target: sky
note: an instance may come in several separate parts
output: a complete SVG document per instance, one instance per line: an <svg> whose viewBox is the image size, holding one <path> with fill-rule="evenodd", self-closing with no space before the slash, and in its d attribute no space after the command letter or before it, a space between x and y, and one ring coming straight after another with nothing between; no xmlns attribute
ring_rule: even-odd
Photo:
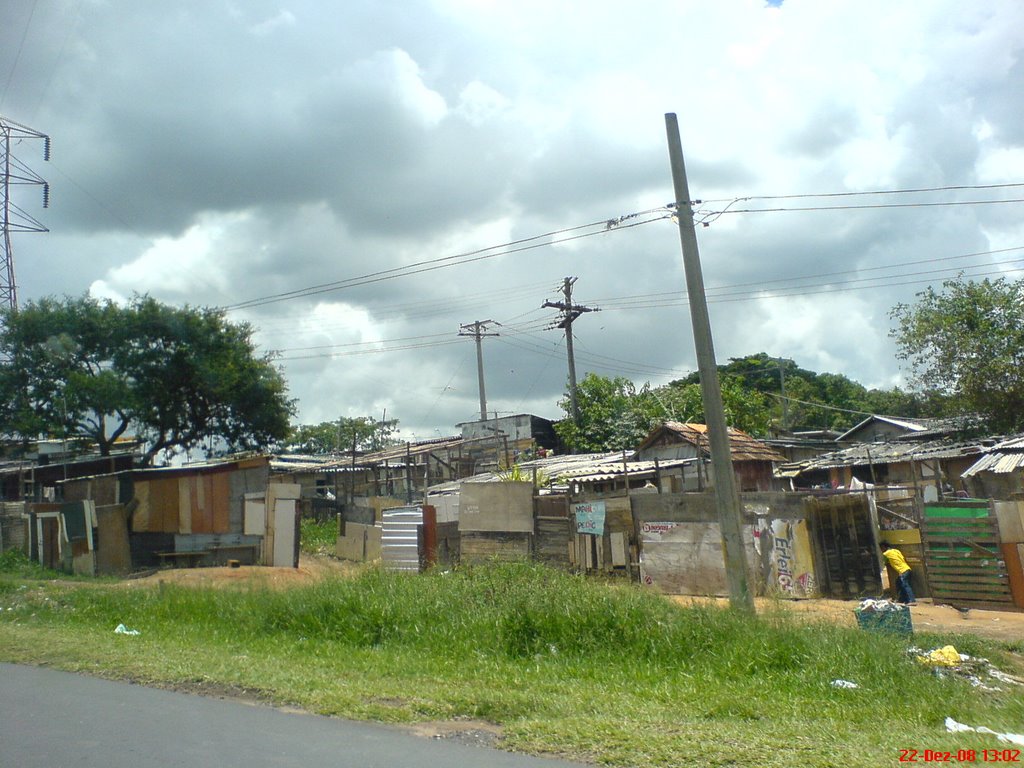
<svg viewBox="0 0 1024 768"><path fill-rule="evenodd" d="M52 137L52 159L43 161L41 141L22 140L11 153L50 183L49 208L37 187L14 187L11 200L49 230L11 235L19 302L85 294L121 302L144 293L171 304L225 308L232 320L252 323L260 352L276 354L303 424L356 416L397 419L404 440L456 434L456 424L479 418L476 345L459 327L489 319L482 345L488 413L561 417L567 378L566 345L555 308L566 278L573 278L573 302L592 308L573 324L578 379L590 372L657 386L696 369L666 138L665 113L678 114L717 360L765 352L812 370L844 374L870 388L907 384L890 335L892 307L954 275L1020 278L1024 257L1024 168L1024 5L1018 1L764 0L605 2L455 0L327 3L310 0L6 0L0 26L0 115Z"/></svg>

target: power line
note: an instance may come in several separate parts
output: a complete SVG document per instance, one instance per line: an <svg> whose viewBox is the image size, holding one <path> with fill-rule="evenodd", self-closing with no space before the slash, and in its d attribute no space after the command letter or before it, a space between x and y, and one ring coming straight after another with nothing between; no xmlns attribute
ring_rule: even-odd
<svg viewBox="0 0 1024 768"><path fill-rule="evenodd" d="M26 21L14 60L6 81L3 92L0 96L0 109L3 106L15 73L18 67L23 49L27 36L36 8L38 0L33 0L29 15Z"/></svg>
<svg viewBox="0 0 1024 768"><path fill-rule="evenodd" d="M548 285L548 281L498 289L491 291L476 293L469 299L452 297L378 306L366 305L368 310L372 310L374 319L379 321L391 318L410 319L451 315L453 302L458 301L460 307L492 306L517 300L526 296L535 294L538 287ZM258 324L261 331L270 332L276 329L286 329L290 334L294 331L295 323L310 318L307 312L276 316L268 321L260 320ZM316 327L318 331L330 330L336 328L351 328L351 322L341 322L329 325L318 323Z"/></svg>
<svg viewBox="0 0 1024 768"><path fill-rule="evenodd" d="M444 346L462 343L459 339L451 339L446 341L442 340L382 348L368 349L361 349L330 353L278 357L277 360L282 362L313 359L386 353L387 352L404 351Z"/></svg>
<svg viewBox="0 0 1024 768"><path fill-rule="evenodd" d="M822 277L814 275L751 283L720 286L708 289L709 301L718 303L750 300L756 298L771 298L810 295L868 288L879 288L926 283L945 274L947 279L951 273L959 273L969 277L980 277L1005 274L1006 270L993 270L981 272L968 272L967 269L979 269L990 266L1005 266L1024 263L1024 257L1020 258L964 267L957 267L832 282L829 287L822 285L782 285L770 293L765 286L790 280L808 280ZM606 311L684 305L687 301L686 292L668 292L616 298L600 299ZM902 281L896 278L923 276L925 274L931 278ZM759 285L756 290L734 291L728 289ZM831 274L829 275L858 274L857 270ZM856 283L870 283L857 287ZM1021 271L1013 268L1007 271Z"/></svg>
<svg viewBox="0 0 1024 768"><path fill-rule="evenodd" d="M339 350L331 353L300 356L279 357L283 360L294 360L338 357L425 348L450 344L447 332L427 335L380 340L276 349L274 353L326 350ZM849 284L877 279L868 278L863 281L846 281L834 287L794 286L781 289L789 292L766 295L760 291L739 292L710 297L708 301L718 303L780 298L928 283L930 280L913 280L854 286ZM665 294L651 294L634 297L602 299L605 311L685 306L687 299L684 292ZM672 369L650 366L586 351L576 356L594 367L640 375L663 375L680 373ZM506 336L526 337L541 341L530 332L548 328L548 320L539 320L533 323L504 326ZM539 350L536 346L524 341L517 347L524 350L546 354L546 350ZM1000 269L989 272L974 273L967 276L980 277L995 274L1005 274ZM631 301L628 306L607 306L617 301ZM655 296L656 301L644 302L634 300ZM401 342L401 346L387 347L374 347ZM406 345L410 341L418 343Z"/></svg>
<svg viewBox="0 0 1024 768"><path fill-rule="evenodd" d="M767 208L732 208L728 206L722 210L710 211L701 209L696 211L701 217L698 222L704 226L709 226L724 215L731 214L767 213L788 212L815 212L820 211L843 210L893 209L908 208L950 207L972 205L986 205L1016 203L1024 203L1024 197L1014 199L950 201L903 203L889 203L850 205L799 206Z"/></svg>
<svg viewBox="0 0 1024 768"><path fill-rule="evenodd" d="M695 200L693 204L704 204L733 201L738 202L758 200L773 200L870 196L959 191L969 190L973 191L1024 187L1024 182L1009 182L1003 183L980 185L949 185L945 186L878 190L852 191L817 193L800 193L777 195L751 195L734 198L726 198L702 200Z"/></svg>
<svg viewBox="0 0 1024 768"><path fill-rule="evenodd" d="M822 409L865 416L873 416L878 415L864 411L840 408L835 406L831 406L823 403L802 400L790 397L785 397L779 394L771 393L764 393L771 397L781 400L798 403Z"/></svg>
<svg viewBox="0 0 1024 768"><path fill-rule="evenodd" d="M915 280L898 281L865 285L849 285L849 283L862 281L847 281L834 287L821 287L810 290L804 289L785 289L768 294L752 291L734 295L721 295L708 298L709 303L731 303L749 301L757 299L775 299L817 295L840 292L855 291L914 285L926 285L931 283L932 279L913 279ZM678 300L626 306L618 306L606 307L606 311L617 311L640 308L655 308L675 306L685 306L688 302L687 298L683 297ZM967 277L982 277L1007 274L1004 270L993 270L988 272L966 273Z"/></svg>
<svg viewBox="0 0 1024 768"><path fill-rule="evenodd" d="M480 261L621 230L663 220L669 216L663 206L618 217L562 229L458 254L435 258L359 276L252 299L221 307L228 311L253 307L340 290ZM597 227L602 227L596 231L579 234L569 234ZM656 213L660 214L653 218L639 219ZM560 235L568 236L556 238Z"/></svg>

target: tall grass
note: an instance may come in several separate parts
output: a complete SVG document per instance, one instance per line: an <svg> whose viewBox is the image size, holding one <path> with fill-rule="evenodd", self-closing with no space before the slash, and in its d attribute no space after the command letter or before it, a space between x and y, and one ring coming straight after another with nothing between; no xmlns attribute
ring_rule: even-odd
<svg viewBox="0 0 1024 768"><path fill-rule="evenodd" d="M908 657L906 639L824 624L807 624L780 610L759 618L711 606L682 608L637 587L604 585L539 565L521 563L472 567L415 576L370 570L354 578L325 581L292 590L212 590L166 585L160 589L65 589L31 603L32 623L108 632L120 622L137 629L156 647L200 649L189 663L212 675L266 685L280 695L324 711L389 718L378 698L399 699L402 717L475 716L506 722L518 746L601 758L617 764L677 763L681 722L691 734L712 733L733 740L753 728L767 730L756 743L797 751L775 762L764 759L751 764L786 764L807 747L808 734L829 742L854 766L859 754L886 755L936 736L926 747L942 743L941 723L946 716L1006 729L1024 720L1024 698L1013 693L984 693L961 681L937 677ZM717 762L740 753L724 742L700 748ZM644 744L633 743L626 735L631 727L659 731ZM0 612L0 639L5 620L27 621L27 610ZM838 678L857 682L859 690L837 689L830 684ZM971 653L995 650L976 640ZM856 743L863 737L873 740L870 751Z"/></svg>
<svg viewBox="0 0 1024 768"><path fill-rule="evenodd" d="M318 521L312 518L303 518L300 522L300 547L303 552L314 554L333 554L335 550L338 528L337 520Z"/></svg>

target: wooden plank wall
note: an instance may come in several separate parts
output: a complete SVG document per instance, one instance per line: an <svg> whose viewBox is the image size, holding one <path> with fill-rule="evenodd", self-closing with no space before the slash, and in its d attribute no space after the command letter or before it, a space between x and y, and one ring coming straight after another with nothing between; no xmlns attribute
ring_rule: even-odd
<svg viewBox="0 0 1024 768"><path fill-rule="evenodd" d="M530 555L532 534L520 532L482 532L460 531L460 559L462 563L483 562L494 560L512 560L527 559Z"/></svg>
<svg viewBox="0 0 1024 768"><path fill-rule="evenodd" d="M811 525L820 587L823 595L842 598L881 594L882 586L876 551L878 547L867 498L858 494L845 494L818 498L810 497L806 499L808 520Z"/></svg>
<svg viewBox="0 0 1024 768"><path fill-rule="evenodd" d="M568 496L555 496L535 497L534 502L535 518L534 559L554 567L571 568L570 551L572 534L570 527L569 505Z"/></svg>
<svg viewBox="0 0 1024 768"><path fill-rule="evenodd" d="M1001 548L997 518L990 508L988 502L945 502L926 504L923 525L926 565L934 601L970 606L1003 609L1014 606L1006 565Z"/></svg>

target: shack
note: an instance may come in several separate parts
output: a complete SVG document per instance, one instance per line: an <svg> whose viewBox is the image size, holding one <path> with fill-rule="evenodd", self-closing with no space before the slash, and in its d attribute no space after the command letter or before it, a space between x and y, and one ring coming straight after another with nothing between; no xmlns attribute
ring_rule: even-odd
<svg viewBox="0 0 1024 768"><path fill-rule="evenodd" d="M253 504L268 496L269 459L264 456L174 467L140 469L73 479L60 483L63 501L60 505L33 505L33 514L44 516L63 511L68 505L86 503L86 510L95 509L95 517L86 511L87 528L99 529L96 541L122 549L97 559L96 569L103 573L102 560L117 564L115 570L135 569L165 565L214 565L233 560L251 564L265 561L263 546L266 530L257 526L258 533L246 518L259 508ZM289 547L296 533L290 532L288 540Z"/></svg>
<svg viewBox="0 0 1024 768"><path fill-rule="evenodd" d="M681 483L665 490L677 492L691 488L695 484L698 491L714 486L710 463L710 445L706 425L666 421L651 432L637 448L635 457L640 460L665 460L699 459L695 467L697 473L688 484L684 473ZM783 489L783 482L775 477L775 466L787 462L785 457L764 443L737 429L729 427L728 432L731 457L738 490L746 492L764 492Z"/></svg>

